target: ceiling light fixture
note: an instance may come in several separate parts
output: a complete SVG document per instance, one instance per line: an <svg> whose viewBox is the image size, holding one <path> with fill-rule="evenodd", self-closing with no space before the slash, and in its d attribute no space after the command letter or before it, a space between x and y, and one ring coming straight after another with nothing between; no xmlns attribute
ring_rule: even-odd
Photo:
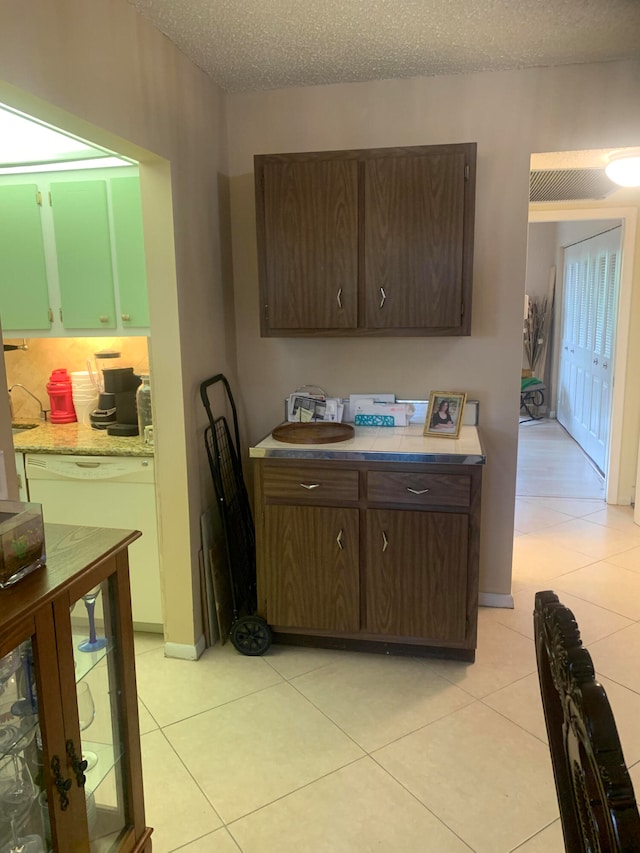
<svg viewBox="0 0 640 853"><path fill-rule="evenodd" d="M628 151L618 153L610 156L609 161L605 167L605 172L608 178L618 185L625 187L636 187L640 186L640 151Z"/></svg>

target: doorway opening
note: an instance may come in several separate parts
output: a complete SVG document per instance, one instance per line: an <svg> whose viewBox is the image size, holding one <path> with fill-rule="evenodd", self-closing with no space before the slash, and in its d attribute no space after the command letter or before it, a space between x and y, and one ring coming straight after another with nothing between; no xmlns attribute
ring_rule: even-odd
<svg viewBox="0 0 640 853"><path fill-rule="evenodd" d="M167 161L97 127L90 126L81 120L4 85L0 82L0 101L25 119L32 119L34 129L60 129L61 138L79 143L74 150L64 148L59 157L35 154L33 166L24 169L24 158L1 163L7 167L18 165L19 174L10 174L8 167L1 179L12 186L20 181L24 172L28 182L37 183L37 175L48 171L53 159L58 159L60 168L51 167L60 183L87 180L92 176L89 170L76 173L67 169L79 157L86 166L100 167L105 175L108 170L106 153L121 155L128 163L115 165L110 174L117 177L119 169L135 169L138 163L144 222L147 288L152 320L145 324L163 343L161 352L166 355L155 360L150 332L117 338L124 359L138 372L144 367L150 368L158 388L155 408L157 417L156 438L162 431L163 411L182 412L182 385L174 374L174 362L179 364L179 330L175 305L177 298L171 200L170 165ZM50 371L49 361L53 358L57 367L59 358L72 370L84 370L87 356L97 349L113 348L115 332L106 332L104 337L90 337L87 329L52 336L48 326L33 326L24 355L32 359L28 369L24 359L19 368L29 374L17 377L28 387L35 386L39 397L46 401L45 384ZM188 551L189 527L176 520L171 507L157 499L163 477L172 477L174 493L186 504L186 462L183 476L166 473L157 451L154 455L156 505L149 516L154 526L171 533L170 538L182 552ZM162 566L170 563L160 537L157 544L160 552L155 558L157 587L154 592L158 605L149 619L143 607L138 622L146 630L166 633L167 615L160 604L164 582ZM174 434L173 447L180 457L180 441L184 442L184 424L181 429L168 430ZM0 407L0 416L8 423L10 416L8 405ZM143 591L139 597L146 607L147 592ZM67 523L101 523L94 521L75 521L70 518ZM166 358L167 351L177 354L173 361ZM51 249L48 257L55 259L57 253ZM109 219L110 232L113 238L113 220ZM72 352L75 362L64 360ZM47 240L54 229L44 230ZM60 327L63 319L56 316L55 321ZM50 514L52 521L65 521ZM100 506L94 509L100 518ZM37 334L37 329L44 329L45 333ZM119 527L136 526L119 523ZM10 353L15 357L24 353Z"/></svg>
<svg viewBox="0 0 640 853"><path fill-rule="evenodd" d="M629 504L631 497L620 490L624 395L637 210L615 203L620 197L616 189L605 200L587 196L583 200L560 202L538 202L530 204L526 291L547 293L551 270L555 276L553 323L549 333L546 368L542 377L545 385L545 405L536 413L543 416L538 420L527 420L520 425L516 493L519 498L531 496L601 500L614 504ZM576 165L602 166L604 152L564 152L559 155L532 155L532 173L543 168L571 169ZM605 371L604 377L587 375L596 387L591 387L585 377L584 365L568 364L562 357L563 352L571 355L572 341L567 339L567 329L576 333L578 342L596 341L596 328L589 323L599 323L596 349L606 344L608 355L592 351L587 357L585 345L581 356L590 368ZM619 248L610 267L597 242L589 244L590 239L602 234L619 235ZM600 431L596 447L570 434L575 420L587 424L587 434ZM608 290L604 286L607 271L619 274L618 287ZM611 396L602 402L603 382ZM619 323L607 326L606 312ZM607 381L615 368L617 382ZM590 267L587 259L590 248L593 256ZM565 253L570 269L565 270Z"/></svg>
<svg viewBox="0 0 640 853"><path fill-rule="evenodd" d="M609 453L615 341L617 322L622 224L620 219L596 219L572 221L559 218L555 221L530 224L526 290L528 299L539 301L540 283L549 278L554 289L545 295L552 324L545 332L547 358L540 361L537 374L544 383L545 393L544 403L532 417L521 417L517 486L519 496L587 498L605 500L605 474Z"/></svg>

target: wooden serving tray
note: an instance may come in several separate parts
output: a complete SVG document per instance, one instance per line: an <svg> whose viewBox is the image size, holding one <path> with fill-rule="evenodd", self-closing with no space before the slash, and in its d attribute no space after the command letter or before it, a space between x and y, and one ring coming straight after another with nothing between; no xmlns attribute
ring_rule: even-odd
<svg viewBox="0 0 640 853"><path fill-rule="evenodd" d="M272 437L279 441L297 444L320 444L341 442L353 438L355 431L352 424L327 422L313 422L309 423L295 422L289 422L280 425L273 430Z"/></svg>

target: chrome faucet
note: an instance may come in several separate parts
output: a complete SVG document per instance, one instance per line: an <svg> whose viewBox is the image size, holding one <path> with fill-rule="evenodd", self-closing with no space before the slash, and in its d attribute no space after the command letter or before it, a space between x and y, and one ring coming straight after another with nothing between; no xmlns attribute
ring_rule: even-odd
<svg viewBox="0 0 640 853"><path fill-rule="evenodd" d="M39 398L30 391L23 385L19 383L15 383L8 388L9 394L16 388L20 388L33 399L38 403L40 410L39 418L43 421L47 421L47 414L49 410L45 410ZM10 408L12 411L11 402L11 396L10 399Z"/></svg>

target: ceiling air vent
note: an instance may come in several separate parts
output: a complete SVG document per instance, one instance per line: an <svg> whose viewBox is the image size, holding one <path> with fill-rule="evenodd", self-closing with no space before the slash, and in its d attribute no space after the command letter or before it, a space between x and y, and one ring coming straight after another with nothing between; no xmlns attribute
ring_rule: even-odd
<svg viewBox="0 0 640 853"><path fill-rule="evenodd" d="M617 189L616 185L607 178L603 169L598 168L587 169L535 170L531 172L530 181L530 202L545 202L587 200L599 200L605 198Z"/></svg>

